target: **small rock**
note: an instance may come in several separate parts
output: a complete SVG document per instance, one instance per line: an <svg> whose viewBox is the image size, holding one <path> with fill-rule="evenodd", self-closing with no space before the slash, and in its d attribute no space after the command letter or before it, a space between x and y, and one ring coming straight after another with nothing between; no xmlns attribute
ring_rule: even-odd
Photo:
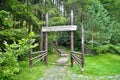
<svg viewBox="0 0 120 80"><path fill-rule="evenodd" d="M79 75L78 78L84 77L83 76L83 75Z"/></svg>

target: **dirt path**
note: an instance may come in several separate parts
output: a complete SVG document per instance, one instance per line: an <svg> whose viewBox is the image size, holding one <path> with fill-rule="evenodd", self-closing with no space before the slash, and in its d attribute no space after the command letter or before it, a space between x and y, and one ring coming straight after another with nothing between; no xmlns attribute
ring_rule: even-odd
<svg viewBox="0 0 120 80"><path fill-rule="evenodd" d="M44 74L43 78L39 79L40 80L75 80L76 76L70 72L71 71L66 70L66 66L55 66L49 70Z"/></svg>
<svg viewBox="0 0 120 80"><path fill-rule="evenodd" d="M56 61L57 65L50 69L44 74L43 78L39 79L40 80L75 80L76 76L70 72L70 71L66 69L68 67L64 65L66 65L68 60L68 56L66 52L64 50L60 49L59 51L60 53L60 57L61 55L60 59L58 59L57 63ZM61 67L61 65L62 65L62 66Z"/></svg>

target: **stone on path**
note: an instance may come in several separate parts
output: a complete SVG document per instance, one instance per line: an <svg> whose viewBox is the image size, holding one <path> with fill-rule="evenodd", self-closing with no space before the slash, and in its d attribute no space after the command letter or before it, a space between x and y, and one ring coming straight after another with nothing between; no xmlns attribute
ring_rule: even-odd
<svg viewBox="0 0 120 80"><path fill-rule="evenodd" d="M68 54L60 54L61 57L68 57Z"/></svg>
<svg viewBox="0 0 120 80"><path fill-rule="evenodd" d="M69 57L61 57L57 62L58 65L63 65L67 64L68 58Z"/></svg>
<svg viewBox="0 0 120 80"><path fill-rule="evenodd" d="M61 54L67 54L65 50L64 52L64 49L57 49L57 51Z"/></svg>
<svg viewBox="0 0 120 80"><path fill-rule="evenodd" d="M68 56L67 52L66 52L62 49L58 49L60 53L60 58L57 62L57 65L66 65L68 60Z"/></svg>
<svg viewBox="0 0 120 80"><path fill-rule="evenodd" d="M66 70L66 66L54 66L54 67L50 69L44 74L43 78L37 80L76 80L75 77L76 79L76 75L73 75L70 71Z"/></svg>

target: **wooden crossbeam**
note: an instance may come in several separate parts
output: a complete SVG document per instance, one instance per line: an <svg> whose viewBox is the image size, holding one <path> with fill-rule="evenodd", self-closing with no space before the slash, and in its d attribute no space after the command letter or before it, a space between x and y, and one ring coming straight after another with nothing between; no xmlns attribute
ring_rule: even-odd
<svg viewBox="0 0 120 80"><path fill-rule="evenodd" d="M62 31L73 31L77 30L77 26L75 25L66 25L64 26L54 26L46 27L42 27L42 32L52 32L55 31L53 32Z"/></svg>

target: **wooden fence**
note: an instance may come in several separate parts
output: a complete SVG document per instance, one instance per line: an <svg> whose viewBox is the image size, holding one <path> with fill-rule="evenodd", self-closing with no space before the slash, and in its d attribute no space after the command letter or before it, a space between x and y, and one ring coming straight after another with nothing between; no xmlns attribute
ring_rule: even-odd
<svg viewBox="0 0 120 80"><path fill-rule="evenodd" d="M72 60L73 59L79 68L80 69L81 69L81 65L83 65L82 62L82 58L81 57L82 53L73 51L71 53Z"/></svg>
<svg viewBox="0 0 120 80"><path fill-rule="evenodd" d="M43 58L46 63L46 61L47 51L44 51L32 52L32 48L31 50L30 55L30 62L29 66L31 67L37 63L38 62L42 60ZM33 61L34 59L35 61ZM37 54L39 55L36 55ZM33 55L34 55L34 56L33 57ZM36 59L37 60L35 60L35 59Z"/></svg>

